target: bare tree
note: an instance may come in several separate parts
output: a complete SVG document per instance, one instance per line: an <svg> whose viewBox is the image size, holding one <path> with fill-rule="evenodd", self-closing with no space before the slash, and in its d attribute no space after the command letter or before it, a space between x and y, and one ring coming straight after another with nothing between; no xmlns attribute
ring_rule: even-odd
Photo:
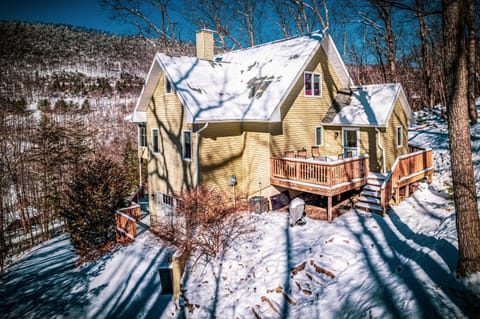
<svg viewBox="0 0 480 319"><path fill-rule="evenodd" d="M174 29L175 23L170 19L169 10L170 0L100 0L100 4L112 13L112 18L135 26L140 34L156 48L157 43L151 39L152 35L159 39L162 46L168 53L169 43L181 44L176 38L176 34ZM158 13L159 19L153 18L157 15L151 13Z"/></svg>
<svg viewBox="0 0 480 319"><path fill-rule="evenodd" d="M471 124L477 124L478 116L475 103L476 85L476 52L475 17L475 9L473 0L466 0L466 6L468 6L467 17L468 41L468 96L469 116Z"/></svg>
<svg viewBox="0 0 480 319"><path fill-rule="evenodd" d="M480 225L472 159L471 142L469 126L467 87L467 67L466 26L467 7L464 0L442 0L443 22L445 65L446 74L449 74L447 85L447 108L449 139L454 198L456 214L456 222L459 251L459 261L457 267L457 273L463 276L480 271Z"/></svg>

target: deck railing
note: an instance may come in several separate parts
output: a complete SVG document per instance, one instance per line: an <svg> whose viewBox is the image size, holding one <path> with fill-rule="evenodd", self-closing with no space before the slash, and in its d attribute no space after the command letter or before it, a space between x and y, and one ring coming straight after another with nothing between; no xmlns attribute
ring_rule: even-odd
<svg viewBox="0 0 480 319"><path fill-rule="evenodd" d="M355 180L368 177L368 155L362 155L357 157L329 162L315 161L311 159L280 158L276 157L270 158L271 177L301 182L328 187L332 187L344 183L349 183Z"/></svg>
<svg viewBox="0 0 480 319"><path fill-rule="evenodd" d="M433 172L432 159L432 150L410 145L409 146L409 150L414 152L398 157L389 173L383 183L381 189L381 205L384 213L385 212L389 201L395 192L397 197L395 199L398 204L399 198L399 188L428 176L430 180Z"/></svg>

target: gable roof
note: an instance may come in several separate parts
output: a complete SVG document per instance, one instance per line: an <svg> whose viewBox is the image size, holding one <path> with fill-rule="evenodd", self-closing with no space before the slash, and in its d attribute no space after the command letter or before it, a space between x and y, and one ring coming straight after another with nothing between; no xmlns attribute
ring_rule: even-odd
<svg viewBox="0 0 480 319"><path fill-rule="evenodd" d="M163 70L167 78L172 84L179 98L187 111L187 122L214 122L235 121L280 122L280 107L303 72L306 66L322 45L337 73L342 85L349 86L352 82L348 72L345 67L331 38L325 30L304 36L276 41L253 47L225 53L216 57L214 61L202 60L195 57L173 57L157 52L151 67L144 87L131 120L138 122L145 121L145 113Z"/></svg>
<svg viewBox="0 0 480 319"><path fill-rule="evenodd" d="M347 126L370 127L387 127L389 119L393 111L397 99L399 98L409 121L411 120L411 110L402 87L399 83L390 83L384 84L367 85L356 87L352 87L350 92L340 91L335 100L333 105L331 106L322 122L324 126ZM348 99L344 95L350 95Z"/></svg>

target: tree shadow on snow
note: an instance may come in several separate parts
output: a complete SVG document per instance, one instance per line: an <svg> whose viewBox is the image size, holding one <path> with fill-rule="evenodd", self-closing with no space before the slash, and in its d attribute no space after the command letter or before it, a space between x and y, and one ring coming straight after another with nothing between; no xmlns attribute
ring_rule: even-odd
<svg viewBox="0 0 480 319"><path fill-rule="evenodd" d="M24 317L35 318L68 317L85 317L85 308L89 303L88 293L89 277L94 276L99 270L93 269L93 264L83 266L78 270L75 264L78 258L69 242L69 238L64 235L50 241L50 245L41 247L14 265L2 278L0 288L0 306L3 318L20 318Z"/></svg>
<svg viewBox="0 0 480 319"><path fill-rule="evenodd" d="M409 317L405 312L405 306L402 302L402 298L398 296L398 289L407 291L412 296L407 298L414 300L421 318L439 318L447 312L453 315L458 313L457 308L466 316L471 317L478 313L480 305L479 299L469 292L466 287L455 279L453 271L457 262L458 253L456 248L448 241L412 231L393 210L384 218L375 214L363 214L359 213L358 217L362 227L361 231L351 231L362 246L366 265L375 281L377 289L370 289L369 304L373 306L380 304L393 317L398 318ZM371 228L371 218L374 219L386 241L387 246L380 244L377 240L378 236ZM434 257L436 252L449 269L446 269ZM395 229L386 221L389 217ZM448 299L448 304L442 301ZM419 251L416 245L420 246ZM378 256L374 253L378 251ZM364 308L364 312L369 310Z"/></svg>

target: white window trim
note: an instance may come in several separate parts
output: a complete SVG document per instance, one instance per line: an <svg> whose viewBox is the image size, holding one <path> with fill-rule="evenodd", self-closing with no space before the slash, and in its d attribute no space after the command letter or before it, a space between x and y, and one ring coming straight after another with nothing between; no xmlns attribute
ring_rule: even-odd
<svg viewBox="0 0 480 319"><path fill-rule="evenodd" d="M319 126L315 127L315 142L317 146L323 146L324 142L324 130L323 126ZM317 129L321 129L321 137L320 144L316 143L318 142L317 139Z"/></svg>
<svg viewBox="0 0 480 319"><path fill-rule="evenodd" d="M322 76L319 72L304 71L303 85L303 89L304 97L313 98L318 98L322 97L323 92L322 91ZM305 74L309 74L311 75L312 87L312 93L311 95L307 95L306 93L305 84ZM314 76L317 75L319 76L319 95L315 95L313 94L314 90L313 86L314 80Z"/></svg>
<svg viewBox="0 0 480 319"><path fill-rule="evenodd" d="M171 95L173 90L172 85L172 84L168 79L165 73L164 75L164 87L165 95ZM167 83L171 84L170 85L170 90L168 93L167 88Z"/></svg>
<svg viewBox="0 0 480 319"><path fill-rule="evenodd" d="M192 161L193 155L193 134L192 130L183 130L182 133L182 159L185 161ZM190 133L190 153L190 158L186 158L185 155L186 150L185 147L185 133Z"/></svg>
<svg viewBox="0 0 480 319"><path fill-rule="evenodd" d="M397 126L396 128L395 135L396 133L397 145L398 148L403 147L403 127L401 126ZM398 129L399 131L400 128L400 136L401 136L400 140L398 139L399 133Z"/></svg>
<svg viewBox="0 0 480 319"><path fill-rule="evenodd" d="M152 153L157 154L158 154L160 150L159 143L159 132L158 128L152 128L151 131L152 141L152 145L151 143L152 147ZM158 150L159 151L155 152L154 147L154 136L153 132L156 131L157 133L157 146Z"/></svg>
<svg viewBox="0 0 480 319"><path fill-rule="evenodd" d="M360 129L358 128L342 128L342 148L344 151L344 155L346 155L345 152L345 131L355 131L356 133L357 139L356 156L360 155Z"/></svg>

